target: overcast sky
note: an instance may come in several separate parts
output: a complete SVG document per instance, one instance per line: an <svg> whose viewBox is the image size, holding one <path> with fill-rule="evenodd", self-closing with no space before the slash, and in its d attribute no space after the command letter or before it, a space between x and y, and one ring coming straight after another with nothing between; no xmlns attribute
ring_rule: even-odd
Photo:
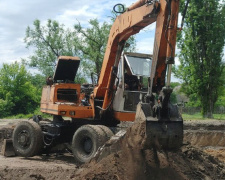
<svg viewBox="0 0 225 180"><path fill-rule="evenodd" d="M67 27L72 27L78 20L82 26L88 25L88 21L91 19L96 18L101 22L109 20L110 15L114 5L118 3L122 3L128 6L133 3L129 0L95 0L93 1L87 0L23 0L1 0L0 3L0 68L3 63L10 63L16 61L20 61L21 58L26 58L32 53L31 50L27 49L24 42L25 33L27 26L32 26L32 24L35 19L39 19L42 23L43 26L48 19L57 20L61 24L63 24ZM143 48L138 48L138 52L152 53L152 46L154 38L153 36L154 30L150 27L148 32L142 32L149 35L144 36L139 34L137 46Z"/></svg>

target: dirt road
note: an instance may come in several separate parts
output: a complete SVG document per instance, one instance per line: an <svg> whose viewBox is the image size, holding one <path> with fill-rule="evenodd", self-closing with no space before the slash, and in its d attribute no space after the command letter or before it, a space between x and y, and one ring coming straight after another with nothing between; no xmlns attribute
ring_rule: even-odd
<svg viewBox="0 0 225 180"><path fill-rule="evenodd" d="M38 180L45 179L69 179L73 178L76 170L77 170L77 166L75 165L73 161L73 157L70 155L65 155L57 157L54 155L49 156L51 157L41 156L43 157L37 156L31 158L13 157L9 157L7 158L3 156L0 156L0 178L1 180L8 179L6 180L31 179L40 179Z"/></svg>
<svg viewBox="0 0 225 180"><path fill-rule="evenodd" d="M136 132L136 128L129 130L129 132L121 143L121 150L108 156L100 161L92 160L92 162L79 167L74 161L72 155L68 153L61 155L52 154L49 156L37 156L30 158L13 157L7 158L0 156L0 180L35 179L41 180L48 179L78 179L101 180L105 179L122 180L131 180L142 179L140 180L155 179L171 180L180 179L221 179L225 179L225 130L225 121L186 121L184 126L185 134L184 141L185 145L177 152L167 152L152 150L142 150L140 147L140 141L141 137L134 141L134 136L142 136ZM10 127L14 125L11 124L5 127Z"/></svg>

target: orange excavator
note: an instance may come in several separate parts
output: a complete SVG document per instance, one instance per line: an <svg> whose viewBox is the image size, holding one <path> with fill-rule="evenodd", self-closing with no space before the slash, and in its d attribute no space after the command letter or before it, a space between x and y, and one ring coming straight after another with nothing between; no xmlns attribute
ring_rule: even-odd
<svg viewBox="0 0 225 180"><path fill-rule="evenodd" d="M41 116L34 116L32 121L22 121L15 128L13 134L13 145L17 154L26 157L33 156L37 154L47 152L56 145L65 143L69 144L75 160L81 163L87 162L95 155L96 151L120 129L119 123L126 121L132 122L136 121L145 122L145 131L147 147L150 148L156 146L167 149L177 149L182 145L183 137L183 121L176 105L170 104L170 96L173 90L170 86L172 65L174 62L177 28L179 4L179 0L139 0L118 16L112 26L110 32L100 75L97 82L94 75L92 76L93 84L75 84L74 80L81 60L77 57L61 56L58 59L58 63L53 77L47 80L47 84L43 89L41 101L41 111L48 114L53 115L53 120L42 119ZM141 30L156 21L154 48L153 55L134 53L127 53L123 51L129 37L140 32ZM127 72L133 80L126 82L128 78Z"/></svg>

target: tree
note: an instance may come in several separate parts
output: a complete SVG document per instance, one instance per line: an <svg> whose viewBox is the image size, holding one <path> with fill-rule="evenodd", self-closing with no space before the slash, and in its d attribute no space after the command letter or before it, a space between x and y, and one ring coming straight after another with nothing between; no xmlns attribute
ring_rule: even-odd
<svg viewBox="0 0 225 180"><path fill-rule="evenodd" d="M37 93L37 89L31 84L30 80L31 76L30 75L26 70L24 65L20 65L20 64L16 62L14 63L9 65L7 64L3 64L3 66L0 70L0 117L4 117L9 115L24 114L32 113L35 110L39 104L40 98L36 95Z"/></svg>
<svg viewBox="0 0 225 180"><path fill-rule="evenodd" d="M215 103L217 100L219 95L220 89L224 83L224 81L221 75L223 70L224 66L222 62L222 54L225 41L225 6L223 1L213 0L205 0L201 1L195 0L191 0L187 12L187 16L183 33L180 37L179 41L178 46L181 49L179 57L181 65L178 68L175 75L184 81L183 88L187 95L194 96L200 100L202 109L202 113L204 117L212 118L212 115Z"/></svg>
<svg viewBox="0 0 225 180"><path fill-rule="evenodd" d="M104 57L104 54L107 42L109 32L111 25L105 22L101 25L100 24L97 19L89 20L90 28L83 28L80 24L80 23L76 24L74 27L78 35L78 39L77 44L78 48L81 52L81 58L83 59L83 63L85 70L85 72L89 74L92 72L99 74L101 70L102 61Z"/></svg>
<svg viewBox="0 0 225 180"><path fill-rule="evenodd" d="M80 83L85 81L84 77L91 74L93 72L99 74L101 70L102 63L111 26L111 24L104 22L101 24L97 19L93 19L89 21L89 28L82 27L80 23L74 25L74 30L69 29L65 30L64 25L60 25L57 21L48 20L47 26L41 26L41 22L39 20L35 20L33 24L34 28L33 29L28 26L26 32L25 42L27 45L27 47L34 47L35 49L34 55L30 57L29 65L32 67L37 67L39 71L46 76L53 75L54 71L57 61L57 56L64 55L73 56L75 55L81 57L81 66L78 71L75 82ZM128 48L131 50L134 50L135 44L135 39L131 38L128 42L132 45Z"/></svg>
<svg viewBox="0 0 225 180"><path fill-rule="evenodd" d="M91 27L87 28L82 27L80 23L76 24L74 27L76 31L76 34L78 34L78 40L77 42L78 48L81 52L80 54L83 61L84 68L86 73L90 74L92 72L96 72L94 73L100 74L102 63L106 49L108 38L112 24L109 24L105 22L101 25L97 19L93 19L89 21L90 26ZM127 40L130 45L131 46L126 48L127 51L133 51L135 48L136 43L134 37L131 38ZM114 18L111 19L114 20Z"/></svg>
<svg viewBox="0 0 225 180"><path fill-rule="evenodd" d="M30 81L33 86L37 89L36 95L39 99L40 100L41 98L43 86L46 85L46 77L40 74L36 74L31 76L30 77Z"/></svg>
<svg viewBox="0 0 225 180"><path fill-rule="evenodd" d="M221 106L225 107L225 82L224 82L223 86L219 91L220 96L219 96L215 105L217 107L221 107ZM225 81L225 68L224 68L222 76L222 79Z"/></svg>
<svg viewBox="0 0 225 180"><path fill-rule="evenodd" d="M33 55L28 59L30 59L29 64L31 67L35 67L46 76L53 75L55 67L57 63L57 58L61 55L65 55L72 56L77 55L78 51L76 45L76 36L73 32L68 29L64 29L64 25L59 24L57 21L53 21L49 19L46 26L41 26L41 24L40 20L35 20L33 24L34 28L33 29L28 26L26 30L26 36L24 40L27 45L28 49L29 47L33 47L35 48L34 55Z"/></svg>

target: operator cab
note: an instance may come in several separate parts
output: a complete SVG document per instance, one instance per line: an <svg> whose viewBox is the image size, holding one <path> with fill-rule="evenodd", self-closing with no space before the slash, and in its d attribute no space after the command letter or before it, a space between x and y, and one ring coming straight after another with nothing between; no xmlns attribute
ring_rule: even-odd
<svg viewBox="0 0 225 180"><path fill-rule="evenodd" d="M148 85L148 78L150 77L150 73L152 61L152 56L148 54L134 53L125 53L121 56L121 60L118 67L118 71L119 85L116 92L115 99L118 98L118 100L114 100L114 102L113 107L115 111L136 111L136 107L138 103L142 100L147 93Z"/></svg>

